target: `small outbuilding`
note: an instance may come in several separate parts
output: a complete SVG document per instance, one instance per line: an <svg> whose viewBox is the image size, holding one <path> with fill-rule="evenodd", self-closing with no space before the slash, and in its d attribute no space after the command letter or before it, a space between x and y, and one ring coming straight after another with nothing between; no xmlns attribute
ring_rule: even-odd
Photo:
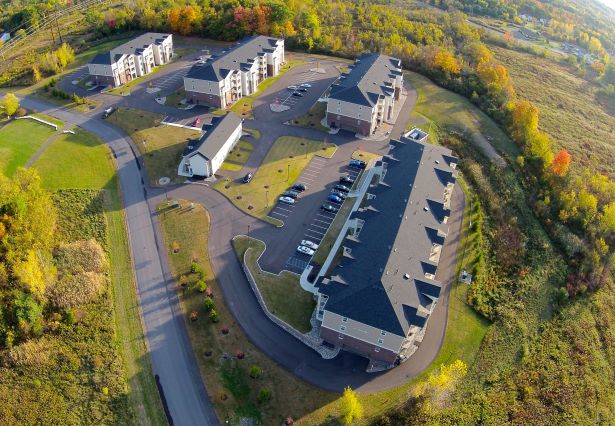
<svg viewBox="0 0 615 426"><path fill-rule="evenodd" d="M242 134L242 119L233 113L229 113L221 117L214 117L210 124L204 126L205 134L198 140L190 141L184 150L181 161L178 168L178 175L188 177L210 177L214 175L220 167L229 153L235 146L239 140Z"/></svg>

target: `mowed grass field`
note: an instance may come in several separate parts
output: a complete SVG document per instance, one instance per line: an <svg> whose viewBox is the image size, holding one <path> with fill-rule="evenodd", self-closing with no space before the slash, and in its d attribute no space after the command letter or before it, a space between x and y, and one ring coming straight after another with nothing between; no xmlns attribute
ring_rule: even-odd
<svg viewBox="0 0 615 426"><path fill-rule="evenodd" d="M12 176L18 168L24 166L27 162L56 131L53 128L29 119L13 120L0 129L0 172L6 176Z"/></svg>
<svg viewBox="0 0 615 426"><path fill-rule="evenodd" d="M444 128L468 134L478 148L489 158L497 160L499 156L496 150L513 159L520 153L518 149L497 124L468 100L461 96L434 84L431 80L419 74L407 70L404 77L418 90L418 98L408 125L408 129L416 126L428 131L433 142L437 142L437 128Z"/></svg>
<svg viewBox="0 0 615 426"><path fill-rule="evenodd" d="M78 188L83 189L116 189L114 178L115 171L111 159L111 154L108 148L95 136L80 129L74 129L76 135L68 134L62 134L50 144L32 166L37 169L42 179L43 186L48 189Z"/></svg>
<svg viewBox="0 0 615 426"><path fill-rule="evenodd" d="M160 125L163 115L129 108L120 108L107 119L110 124L116 125L124 130L131 137L142 156L151 185L157 185L158 180L162 177L169 177L173 183L182 181L177 175L177 169L181 159L181 155L188 141L200 138L201 132L193 130L171 126Z"/></svg>
<svg viewBox="0 0 615 426"><path fill-rule="evenodd" d="M336 394L323 391L309 385L276 363L251 344L227 307L209 259L208 246L210 219L208 212L198 203L191 207L189 200L179 200L181 207L173 208L165 203L159 206L158 218L161 224L165 245L185 316L195 312L198 318L187 323L190 338L201 373L211 400L222 423L240 424L240 417L247 417L259 420L254 424L281 425L289 414L296 420L337 398ZM191 262L196 262L204 271L204 280L215 304L215 309L219 316L219 320L216 324L210 320L204 302L206 292L201 293L195 286L199 276L191 271ZM249 370L253 365L263 369L259 378L249 377ZM258 394L263 389L272 391L269 401L259 401ZM224 354L234 359L223 360ZM244 354L242 359L237 358L238 353Z"/></svg>
<svg viewBox="0 0 615 426"><path fill-rule="evenodd" d="M540 128L551 136L556 147L565 148L571 152L573 160L594 169L615 176L615 109L598 94L599 86L584 79L574 73L574 68L543 58L494 46L489 46L496 58L508 69L518 95L534 103L540 110Z"/></svg>

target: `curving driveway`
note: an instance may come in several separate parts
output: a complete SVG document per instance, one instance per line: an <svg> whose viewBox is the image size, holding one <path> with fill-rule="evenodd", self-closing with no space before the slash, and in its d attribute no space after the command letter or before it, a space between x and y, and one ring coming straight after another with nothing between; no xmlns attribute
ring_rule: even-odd
<svg viewBox="0 0 615 426"><path fill-rule="evenodd" d="M265 316L247 282L231 245L232 236L248 233L269 243L279 237L273 227L238 210L222 195L202 183L179 185L162 190L150 188L129 137L105 122L73 111L60 109L35 99L23 99L23 105L80 126L104 139L115 153L122 189L144 326L150 349L154 371L159 376L170 412L176 424L219 424L202 383L170 276L164 247L155 214L155 206L167 197L189 199L204 205L212 216L209 250L214 270L228 306L250 340L271 358L307 382L328 390L340 391L347 386L366 392L380 391L405 383L428 367L440 351L446 327L450 284L454 278L463 212L464 196L458 185L455 190L449 231L437 277L445 284L441 298L430 319L428 330L422 344L409 361L390 371L378 374L364 373L367 360L344 351L333 360L324 360L315 352L275 325ZM276 138L283 135L293 135L323 139L323 134L317 131L282 125L280 119L288 119L268 112L268 104L276 92L286 85L281 78L254 103L256 120L245 123L246 127L261 130L263 136L247 165L248 169L257 167ZM345 132L326 137L340 148L333 159L341 164L347 161L351 152L369 143L369 150L385 150L388 142L361 142ZM401 134L416 100L416 93L411 90L392 134L396 137ZM294 110L293 114L298 115L305 111Z"/></svg>

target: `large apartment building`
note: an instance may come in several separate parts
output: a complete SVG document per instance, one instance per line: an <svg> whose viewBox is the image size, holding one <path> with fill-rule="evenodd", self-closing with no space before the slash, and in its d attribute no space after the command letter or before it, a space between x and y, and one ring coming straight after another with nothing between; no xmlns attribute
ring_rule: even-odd
<svg viewBox="0 0 615 426"><path fill-rule="evenodd" d="M169 62L173 56L173 42L171 34L153 33L146 33L105 53L97 54L88 64L88 70L93 81L100 85L118 87L134 79L150 73L155 67Z"/></svg>
<svg viewBox="0 0 615 426"><path fill-rule="evenodd" d="M263 36L256 36L245 39L220 55L209 58L204 64L195 64L184 78L184 86L187 99L195 103L223 109L228 107L243 96L247 96L255 92L259 84L267 78L278 74L281 66L285 62L284 51L284 40Z"/></svg>
<svg viewBox="0 0 615 426"><path fill-rule="evenodd" d="M400 60L386 55L372 53L360 56L350 68L349 72L341 75L331 87L327 103L326 119L329 127L345 129L364 135L371 135L383 122L392 120L395 104L400 98L403 87L403 76Z"/></svg>
<svg viewBox="0 0 615 426"><path fill-rule="evenodd" d="M426 143L427 133L415 129L393 142L390 151L374 168L377 183L366 186L364 204L351 214L340 238L341 260L331 273L317 281L318 310L317 317L321 321L320 336L331 344L364 356L375 362L391 367L408 358L421 342L430 316L440 296L442 285L436 278L440 257L448 231L451 198L457 176L456 171L457 160L448 149Z"/></svg>

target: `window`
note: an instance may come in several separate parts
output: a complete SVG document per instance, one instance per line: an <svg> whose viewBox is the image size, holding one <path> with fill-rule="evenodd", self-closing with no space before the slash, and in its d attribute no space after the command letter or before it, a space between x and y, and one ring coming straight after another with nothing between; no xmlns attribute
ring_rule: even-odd
<svg viewBox="0 0 615 426"><path fill-rule="evenodd" d="M344 339L344 335L340 334L338 334L338 338L343 340Z"/></svg>
<svg viewBox="0 0 615 426"><path fill-rule="evenodd" d="M340 328L341 331L345 331L346 330L346 326L342 325Z"/></svg>
<svg viewBox="0 0 615 426"><path fill-rule="evenodd" d="M342 320L343 322L347 322L348 320L348 318L347 317L343 317Z"/></svg>
<svg viewBox="0 0 615 426"><path fill-rule="evenodd" d="M383 336L387 335L386 334L386 331L382 330L381 330L380 334Z"/></svg>
<svg viewBox="0 0 615 426"><path fill-rule="evenodd" d="M375 348L374 346L374 351L376 352L380 352L380 347L376 346Z"/></svg>
<svg viewBox="0 0 615 426"><path fill-rule="evenodd" d="M383 339L378 339L378 344L383 344Z"/></svg>

